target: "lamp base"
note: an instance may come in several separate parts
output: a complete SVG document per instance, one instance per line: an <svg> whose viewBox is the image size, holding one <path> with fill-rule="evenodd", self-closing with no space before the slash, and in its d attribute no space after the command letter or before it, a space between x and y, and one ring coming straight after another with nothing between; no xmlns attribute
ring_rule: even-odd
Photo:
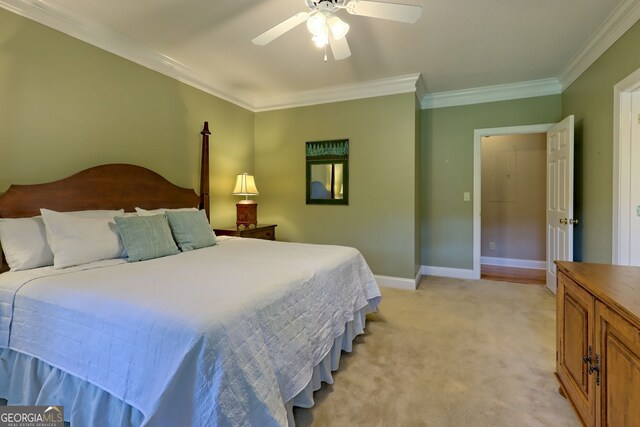
<svg viewBox="0 0 640 427"><path fill-rule="evenodd" d="M242 225L243 226L248 227L252 224L257 226L257 203L252 200L242 200L236 204L237 210L237 220L236 225L238 228Z"/></svg>

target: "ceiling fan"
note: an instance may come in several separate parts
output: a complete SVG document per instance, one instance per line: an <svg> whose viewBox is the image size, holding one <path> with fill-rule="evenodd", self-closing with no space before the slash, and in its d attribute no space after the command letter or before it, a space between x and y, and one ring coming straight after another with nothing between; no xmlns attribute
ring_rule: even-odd
<svg viewBox="0 0 640 427"><path fill-rule="evenodd" d="M390 20L408 23L415 23L421 15L423 7L419 6L360 0L304 0L310 11L298 13L268 30L252 40L255 45L265 45L302 23L306 21L308 29L313 36L312 41L320 48L325 48L325 61L327 60L326 47L329 43L335 60L341 60L350 56L351 52L345 36L349 30L349 25L340 19L336 14L340 9L346 9L349 14Z"/></svg>

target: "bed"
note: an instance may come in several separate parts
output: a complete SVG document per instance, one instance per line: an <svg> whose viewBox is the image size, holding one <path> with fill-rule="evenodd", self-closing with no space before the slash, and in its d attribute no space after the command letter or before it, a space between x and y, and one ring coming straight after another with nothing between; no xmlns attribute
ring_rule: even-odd
<svg viewBox="0 0 640 427"><path fill-rule="evenodd" d="M128 262L120 256L59 268L48 266L8 272L5 264L0 275L0 396L11 405L63 405L66 421L75 426L207 426L246 425L273 426L293 425L292 406L312 407L313 393L324 382L333 383L331 372L338 369L341 351L351 351L353 338L364 331L367 313L377 309L381 293L363 256L354 248L219 237L214 245L138 262ZM59 212L120 209L201 208L208 210L208 128L204 123L200 193L175 186L153 171L134 165L102 165L59 181L40 185L12 186L0 198L0 218L33 218L44 208Z"/></svg>

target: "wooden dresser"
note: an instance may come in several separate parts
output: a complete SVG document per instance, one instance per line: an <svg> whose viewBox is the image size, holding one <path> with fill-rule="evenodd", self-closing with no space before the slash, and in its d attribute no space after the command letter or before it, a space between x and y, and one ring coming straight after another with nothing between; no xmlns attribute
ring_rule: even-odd
<svg viewBox="0 0 640 427"><path fill-rule="evenodd" d="M631 267L558 261L557 306L557 374L563 395L567 397L586 426L640 426L640 267Z"/></svg>
<svg viewBox="0 0 640 427"><path fill-rule="evenodd" d="M238 228L234 226L225 228L218 228L212 229L217 236L231 236L253 238L267 240L276 240L275 229L277 225L271 224L258 224L254 227L250 227L246 228L242 227Z"/></svg>

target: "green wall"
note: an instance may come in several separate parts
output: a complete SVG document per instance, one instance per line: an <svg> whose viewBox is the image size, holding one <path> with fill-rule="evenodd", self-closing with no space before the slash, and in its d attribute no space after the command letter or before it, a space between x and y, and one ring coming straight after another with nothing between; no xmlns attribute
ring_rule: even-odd
<svg viewBox="0 0 640 427"><path fill-rule="evenodd" d="M574 258L580 261L610 263L612 259L612 203L613 143L613 86L640 67L640 22L638 22L614 44L569 87L562 94L563 116L574 114L576 118L575 147L575 216L580 219L580 225L575 228Z"/></svg>
<svg viewBox="0 0 640 427"><path fill-rule="evenodd" d="M640 67L640 23L636 24L561 95L420 111L413 93L258 113L254 113L0 8L0 192L13 183L34 183L57 179L94 165L116 162L134 163L154 169L178 185L197 188L199 177L200 131L204 120L211 122L211 163L212 224L222 227L234 223L236 198L231 195L235 174L254 171L261 194L258 198L260 221L278 223L278 236L284 240L351 245L361 249L376 274L412 278L420 265L472 269L473 202L463 202L461 193L473 190L473 129L556 122L570 114L576 115L576 215L582 222L576 229L576 260L609 262L611 258L611 205L613 85ZM307 206L304 201L304 141L350 138L350 206Z"/></svg>
<svg viewBox="0 0 640 427"><path fill-rule="evenodd" d="M347 245L356 247L362 252L375 274L413 279L416 274L416 236L419 232L415 223L416 202L416 127L415 94L404 94L257 113L255 120L255 156L256 182L261 195L257 197L259 222L278 223L277 235L283 240ZM305 142L348 138L350 142L349 165L349 206L305 205Z"/></svg>
<svg viewBox="0 0 640 427"><path fill-rule="evenodd" d="M199 188L200 133L204 120L209 121L211 132L211 178L212 220L215 225L225 225L235 222L235 199L231 194L235 174L253 170L253 113L124 59L0 8L0 192L13 183L29 184L58 179L94 165L119 162L137 164L153 169L179 186Z"/></svg>
<svg viewBox="0 0 640 427"><path fill-rule="evenodd" d="M473 269L473 201L463 202L463 192L473 192L474 129L517 126L559 122L562 117L560 95L549 96L480 104L423 110L422 115L422 194L421 198L422 242L422 265L466 269Z"/></svg>

